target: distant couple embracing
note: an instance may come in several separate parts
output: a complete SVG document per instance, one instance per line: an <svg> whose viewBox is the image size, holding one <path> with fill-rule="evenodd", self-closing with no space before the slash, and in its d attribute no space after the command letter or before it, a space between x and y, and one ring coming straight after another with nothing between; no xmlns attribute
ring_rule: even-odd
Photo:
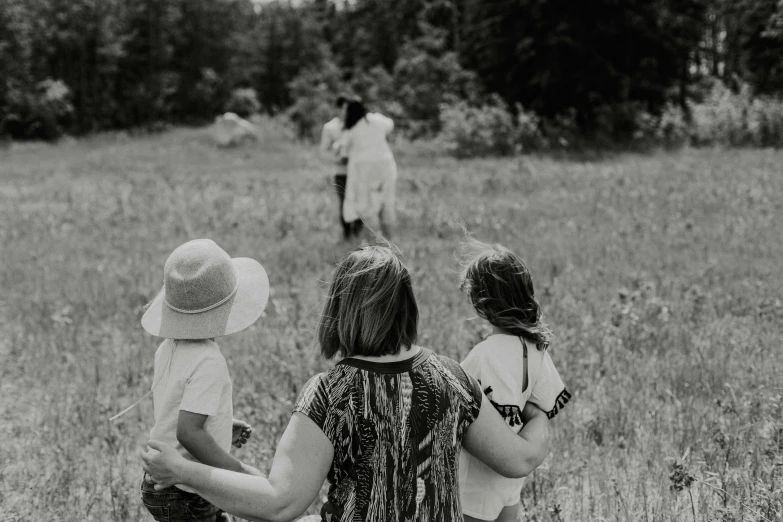
<svg viewBox="0 0 783 522"><path fill-rule="evenodd" d="M570 398L546 350L552 334L542 320L529 271L521 258L502 246L466 241L461 287L478 315L493 326L493 334L473 348L462 365L417 344L418 310L410 274L396 249L388 244L362 246L346 255L336 268L316 332L323 357L339 359L331 370L314 376L303 386L267 476L227 454L231 443L231 384L224 359L213 339L243 329L258 319L268 297L269 283L259 263L249 259L232 259L213 242L201 239L178 247L166 263L163 289L143 318L143 326L151 333L166 338L155 359L156 380L165 379L155 393L155 423L143 462L142 500L157 520L221 520L224 511L249 520L289 521L301 516L316 498L325 480L329 482L328 498L319 515L305 519L331 521L393 521L516 520L523 478L541 464L549 450L549 421ZM235 443L247 441L247 426L235 421Z"/></svg>
<svg viewBox="0 0 783 522"><path fill-rule="evenodd" d="M343 237L346 241L359 236L365 224L375 228L377 221L381 234L391 239L396 221L395 203L396 198L397 166L387 140L394 127L392 119L376 112L368 112L363 102L359 99L341 95L335 101L336 116L323 126L320 147L323 154L336 162L334 183L338 195L340 220L343 228Z"/></svg>

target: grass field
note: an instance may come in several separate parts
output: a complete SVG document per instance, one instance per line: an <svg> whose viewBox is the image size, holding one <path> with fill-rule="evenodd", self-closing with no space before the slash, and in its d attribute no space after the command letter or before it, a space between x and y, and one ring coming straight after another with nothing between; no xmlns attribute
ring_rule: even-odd
<svg viewBox="0 0 783 522"><path fill-rule="evenodd" d="M552 355L574 397L556 420L552 454L527 482L522 498L529 521L783 520L783 287L781 265L783 257L783 151L690 151L621 156L589 161L531 157L460 162L398 147L400 232L395 239L413 273L421 314L419 343L460 360L485 332L458 294L454 252L460 238L459 222L481 239L499 241L521 253L531 267L547 318L556 335ZM156 136L105 135L55 146L32 144L0 149L0 332L0 520L7 521L147 520L137 492L142 473L138 453L153 422L151 400L111 425L106 419L141 396L150 387L155 341L139 325L143 305L161 288L163 262L174 247L193 237L212 237L232 255L256 257L267 267L274 291L265 318L253 328L221 341L234 381L235 416L255 425L253 439L237 456L266 470L295 398L308 377L329 365L318 356L313 340L322 294L336 260L350 247L338 241L336 200L328 176L313 150L268 135L262 143L228 151L214 148L203 130L182 129Z"/></svg>

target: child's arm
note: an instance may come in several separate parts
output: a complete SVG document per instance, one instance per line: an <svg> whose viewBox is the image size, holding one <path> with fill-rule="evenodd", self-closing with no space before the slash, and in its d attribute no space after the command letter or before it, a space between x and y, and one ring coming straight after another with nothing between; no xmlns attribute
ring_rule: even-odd
<svg viewBox="0 0 783 522"><path fill-rule="evenodd" d="M321 153L322 157L326 158L333 154L333 147L334 143L330 136L330 134L327 125L324 125L322 129L321 136L321 141L319 149Z"/></svg>
<svg viewBox="0 0 783 522"><path fill-rule="evenodd" d="M200 462L210 466L237 472L247 472L246 466L240 461L222 449L203 426L209 416L180 410L178 418L177 431L177 439L184 448Z"/></svg>

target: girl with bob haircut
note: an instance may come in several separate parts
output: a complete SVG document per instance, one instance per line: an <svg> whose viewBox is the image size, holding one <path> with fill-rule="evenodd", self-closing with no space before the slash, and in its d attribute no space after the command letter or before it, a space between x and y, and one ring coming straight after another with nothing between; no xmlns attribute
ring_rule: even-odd
<svg viewBox="0 0 783 522"><path fill-rule="evenodd" d="M245 475L185 460L167 444L149 440L148 446L160 452L143 454L144 468L160 488L184 483L223 510L249 520L289 521L299 517L317 497L324 480L329 482L328 496L319 516L310 516L306 520L397 522L402 520L444 522L462 519L458 481L458 458L463 445L492 470L506 477L525 477L542 462L548 450L549 434L545 418L533 416L519 435L512 433L482 393L480 385L454 361L415 344L418 313L409 273L393 246L364 246L348 254L338 265L326 299L317 334L324 356L341 358L332 369L314 376L302 388L290 421L278 445L268 477Z"/></svg>
<svg viewBox="0 0 783 522"><path fill-rule="evenodd" d="M556 414L570 398L547 350L552 337L551 331L543 321L541 309L536 299L531 274L523 259L501 245L489 245L468 237L462 247L464 265L460 286L479 316L489 322L494 330L488 338L474 347L462 363L464 370L481 383L484 393L506 423L511 433L519 433L530 416L524 414L526 409L544 422ZM465 521L484 520L517 521L523 479L507 478L486 464L467 447L462 452L459 465L461 501ZM534 350L528 350L528 344L535 346Z"/></svg>

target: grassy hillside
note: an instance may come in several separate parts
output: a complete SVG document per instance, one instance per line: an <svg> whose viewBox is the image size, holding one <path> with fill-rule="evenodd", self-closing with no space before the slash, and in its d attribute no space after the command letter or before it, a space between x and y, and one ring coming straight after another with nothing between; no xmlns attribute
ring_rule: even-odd
<svg viewBox="0 0 783 522"><path fill-rule="evenodd" d="M421 344L460 360L486 332L458 293L454 252L460 237L457 222L481 239L501 242L522 254L530 265L547 318L557 337L552 354L574 397L556 420L552 454L526 484L522 499L531 521L630 520L780 520L783 515L783 304L781 211L783 151L692 151L644 156L631 155L590 162L530 157L462 162L399 150L399 245L414 276L421 313ZM139 327L142 308L161 287L164 260L177 245L193 237L211 237L232 255L256 257L267 268L274 291L265 318L249 330L220 341L233 376L235 415L255 425L253 439L237 456L266 470L297 393L308 377L329 365L318 356L313 342L322 293L336 260L351 247L340 242L331 180L313 150L268 137L262 143L233 150L217 150L202 130L177 130L163 135L132 138L112 135L53 146L36 144L0 149L0 422L0 519L5 520L147 520L139 498L140 450L152 425L151 400L111 425L106 419L144 394L151 384L153 354L158 342Z"/></svg>

